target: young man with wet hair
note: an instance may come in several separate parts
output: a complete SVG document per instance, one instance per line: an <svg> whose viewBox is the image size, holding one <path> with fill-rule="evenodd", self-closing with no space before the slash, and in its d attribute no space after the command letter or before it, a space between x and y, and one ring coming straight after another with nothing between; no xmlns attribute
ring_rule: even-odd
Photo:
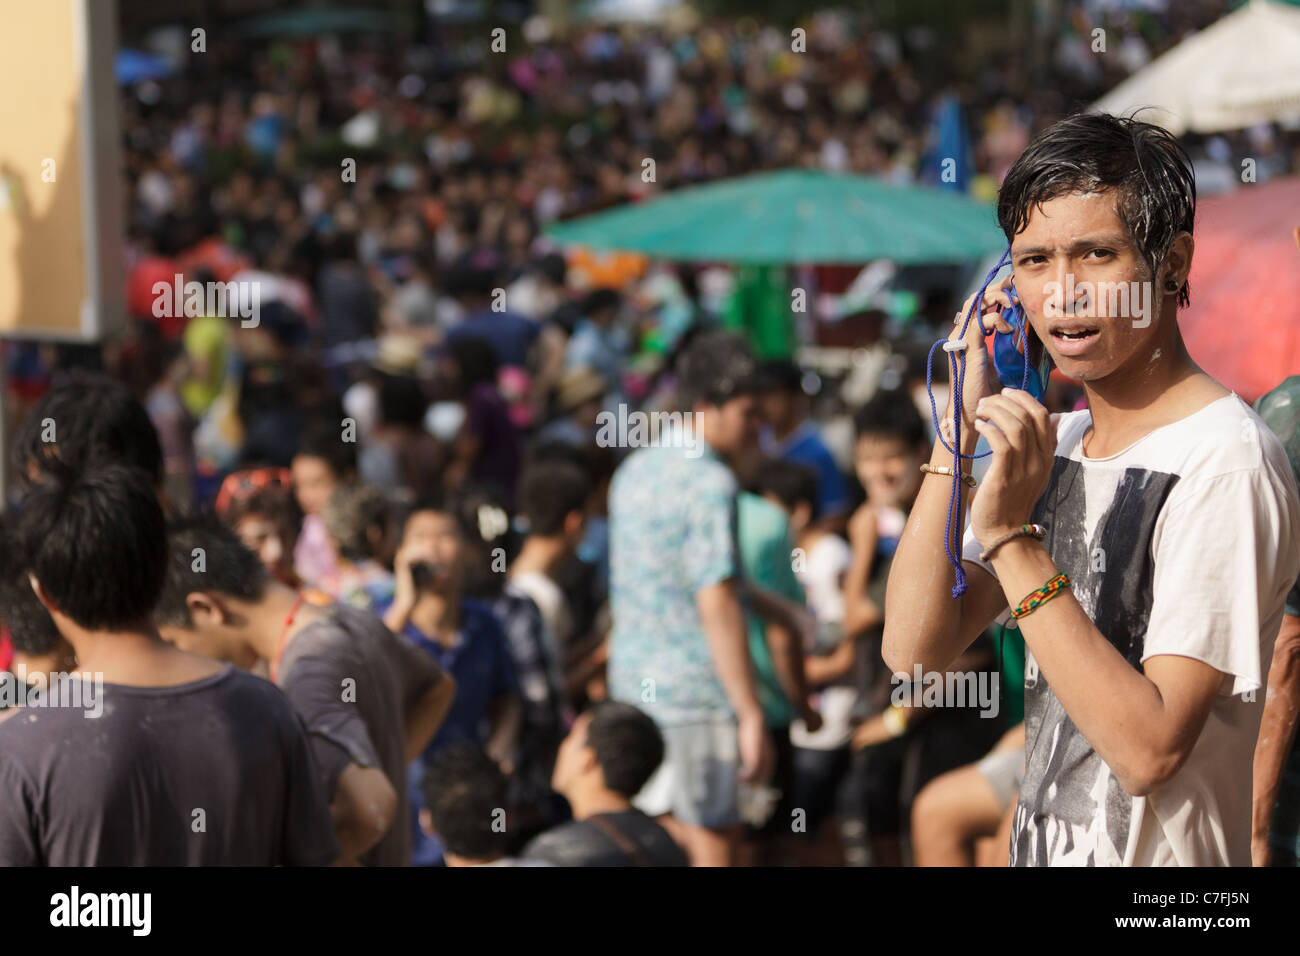
<svg viewBox="0 0 1300 956"><path fill-rule="evenodd" d="M283 689L306 726L324 791L328 797L344 862L398 867L409 863L412 838L404 768L430 742L454 698L454 682L425 655L390 632L370 610L344 605L321 607L306 603L301 593L269 575L257 557L214 515L174 519L169 529L170 553L167 580L155 617L163 637L180 648L248 669L263 661L269 663L271 679Z"/></svg>
<svg viewBox="0 0 1300 956"><path fill-rule="evenodd" d="M1286 594L1299 570L1300 503L1284 449L1251 408L1195 365L1178 330L1177 308L1188 303L1196 188L1189 159L1172 135L1144 122L1093 113L1066 118L1039 134L1009 171L999 194L998 218L1011 247L1012 276L988 291L962 337L969 299L949 338L966 356L960 408L949 405L942 430L949 445L959 423L962 454L971 455L981 435L993 450L990 468L973 493L961 480L971 516L963 551L967 588L954 599L954 573L945 556L945 526L953 485L951 452L938 442L894 560L886 599L884 657L894 671L942 670L1010 606L1026 642L1026 769L1012 828L1013 865L1249 865L1251 858L1251 758L1263 708L1263 689ZM1063 374L1083 383L1088 409L1054 417L1026 391L1002 388L987 354L983 329L1011 330L994 307L1008 304L1011 278L1032 330ZM1118 309L1115 288L1137 290L1144 309Z"/></svg>
<svg viewBox="0 0 1300 956"><path fill-rule="evenodd" d="M74 706L77 688L60 686L58 702L0 723L0 865L105 866L156 865L325 865L339 857L329 812L303 728L286 697L268 682L166 644L150 620L167 572L166 521L149 477L143 470L117 465L98 466L79 476L54 462L23 501L13 539L29 572L29 585L77 656L80 670L103 680L96 710Z"/></svg>

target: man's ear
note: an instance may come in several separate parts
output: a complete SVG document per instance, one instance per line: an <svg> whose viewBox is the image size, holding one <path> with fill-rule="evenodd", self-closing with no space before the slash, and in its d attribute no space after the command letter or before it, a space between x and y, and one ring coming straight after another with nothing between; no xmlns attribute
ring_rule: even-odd
<svg viewBox="0 0 1300 956"><path fill-rule="evenodd" d="M37 598L47 611L52 614L58 611L57 605L34 574L29 572L28 577L29 583Z"/></svg>
<svg viewBox="0 0 1300 956"><path fill-rule="evenodd" d="M1190 270L1194 244L1193 238L1189 233L1183 232L1176 236L1162 264L1162 269L1164 276L1161 283L1171 278L1176 279L1181 285L1186 283ZM1160 295L1163 291L1163 284L1156 286L1156 293Z"/></svg>
<svg viewBox="0 0 1300 956"><path fill-rule="evenodd" d="M582 772L585 773L594 769L601 773L603 779L603 769L600 765L596 752L592 746L586 744L579 752L582 764Z"/></svg>
<svg viewBox="0 0 1300 956"><path fill-rule="evenodd" d="M564 530L567 535L571 536L577 534L582 528L585 521L585 513L578 510L570 512L566 517L564 524Z"/></svg>
<svg viewBox="0 0 1300 956"><path fill-rule="evenodd" d="M208 593L196 591L186 594L186 606L190 617L196 626L222 626L228 622L229 616L224 606L218 598Z"/></svg>
<svg viewBox="0 0 1300 956"><path fill-rule="evenodd" d="M1297 226L1294 231L1294 237L1296 245L1298 250L1300 250L1300 226Z"/></svg>

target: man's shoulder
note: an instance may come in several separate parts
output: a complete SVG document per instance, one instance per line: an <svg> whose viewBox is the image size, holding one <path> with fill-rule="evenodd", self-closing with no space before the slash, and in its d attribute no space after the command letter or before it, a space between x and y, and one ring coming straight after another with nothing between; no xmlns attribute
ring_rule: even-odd
<svg viewBox="0 0 1300 956"><path fill-rule="evenodd" d="M1082 440L1092 422L1091 415L1086 409L1062 415L1057 420L1057 454L1081 460L1086 465L1105 465L1113 460L1131 466L1178 476L1181 484L1216 478L1235 472L1256 472L1262 474L1288 462L1284 447L1253 409L1232 392L1211 401L1192 413L1157 429L1111 459L1087 459L1082 456Z"/></svg>
<svg viewBox="0 0 1300 956"><path fill-rule="evenodd" d="M232 665L224 672L212 676L210 686L205 689L216 703L217 707L240 719L246 714L252 715L251 720L264 721L269 713L272 719L283 721L292 720L295 712L283 690L268 679L248 672Z"/></svg>
<svg viewBox="0 0 1300 956"><path fill-rule="evenodd" d="M1178 460L1177 472L1183 480L1209 480L1240 472L1248 472L1269 481L1280 473L1290 471L1289 460L1280 441L1253 409L1234 393L1211 403L1168 430L1167 441Z"/></svg>
<svg viewBox="0 0 1300 956"><path fill-rule="evenodd" d="M558 584L542 571L534 570L518 574L508 579L504 592L505 596L532 603L541 611L564 601L564 593Z"/></svg>
<svg viewBox="0 0 1300 956"><path fill-rule="evenodd" d="M361 643L373 636L363 619L373 614L342 604L335 604L328 609L328 613L302 628L287 645L281 665L282 683L290 683L300 664L309 661L315 664L349 659L359 652Z"/></svg>
<svg viewBox="0 0 1300 956"><path fill-rule="evenodd" d="M631 452L615 473L611 487L611 502L621 497L651 493L657 498L675 501L687 501L695 494L713 492L734 495L738 489L738 484L730 468L712 455L690 455L688 449L667 445L656 445L639 448Z"/></svg>

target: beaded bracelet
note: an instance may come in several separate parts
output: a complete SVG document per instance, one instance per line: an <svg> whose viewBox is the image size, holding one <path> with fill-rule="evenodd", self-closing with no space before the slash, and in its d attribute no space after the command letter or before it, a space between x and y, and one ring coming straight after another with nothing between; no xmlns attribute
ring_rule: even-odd
<svg viewBox="0 0 1300 956"><path fill-rule="evenodd" d="M979 560L987 562L996 550L1008 542L1017 538L1028 536L1041 541L1046 535L1046 528L1038 524L1023 524L1020 528L1005 535L996 540L979 555Z"/></svg>
<svg viewBox="0 0 1300 956"><path fill-rule="evenodd" d="M1063 590L1072 586L1069 577L1064 573L1059 573L1048 581L1041 587L1027 595L1011 613L1013 618L1018 619L1025 617L1034 610L1050 600Z"/></svg>
<svg viewBox="0 0 1300 956"><path fill-rule="evenodd" d="M952 477L952 468L948 466L933 466L927 463L923 463L919 469L924 473ZM960 477L962 481L972 488L976 486L976 481L973 476L963 473Z"/></svg>

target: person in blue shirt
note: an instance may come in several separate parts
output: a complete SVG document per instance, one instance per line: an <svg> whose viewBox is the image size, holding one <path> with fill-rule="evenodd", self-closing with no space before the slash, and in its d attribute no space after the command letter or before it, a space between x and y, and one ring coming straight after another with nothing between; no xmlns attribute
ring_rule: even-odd
<svg viewBox="0 0 1300 956"><path fill-rule="evenodd" d="M825 520L843 514L849 503L848 486L841 470L821 436L816 425L809 417L809 402L802 385L803 371L790 360L773 360L763 365L763 376L772 384L762 399L764 415L769 427L763 433L764 452L769 456L810 468L816 472L818 479L818 512Z"/></svg>
<svg viewBox="0 0 1300 956"><path fill-rule="evenodd" d="M477 250L462 261L460 298L466 305L466 316L446 333L448 344L469 337L481 339L490 344L500 366L524 368L527 364L528 356L541 330L541 324L513 310L505 295L505 285L497 256L489 250Z"/></svg>
<svg viewBox="0 0 1300 956"><path fill-rule="evenodd" d="M410 766L409 781L414 815L418 818L424 772L432 759L450 744L467 741L480 744L508 775L513 769L522 718L518 682L506 635L489 605L462 596L466 536L453 512L440 501L419 502L406 520L394 563L396 582L394 599L383 614L385 625L426 652L456 680L457 692L446 719L421 756ZM443 852L436 839L424 835L417 825L413 861L414 865L437 865Z"/></svg>

